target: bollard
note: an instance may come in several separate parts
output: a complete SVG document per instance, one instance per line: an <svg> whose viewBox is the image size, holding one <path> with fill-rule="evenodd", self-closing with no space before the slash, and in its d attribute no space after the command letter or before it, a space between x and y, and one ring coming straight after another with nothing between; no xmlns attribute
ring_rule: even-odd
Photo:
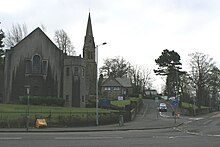
<svg viewBox="0 0 220 147"><path fill-rule="evenodd" d="M176 117L179 118L180 118L180 113L178 113L180 112L176 113Z"/></svg>
<svg viewBox="0 0 220 147"><path fill-rule="evenodd" d="M120 127L124 125L123 115L119 115L119 125Z"/></svg>

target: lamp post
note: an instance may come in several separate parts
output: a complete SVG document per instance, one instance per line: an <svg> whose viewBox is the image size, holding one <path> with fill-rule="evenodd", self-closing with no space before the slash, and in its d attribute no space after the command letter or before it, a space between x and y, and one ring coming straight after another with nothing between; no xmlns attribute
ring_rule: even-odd
<svg viewBox="0 0 220 147"><path fill-rule="evenodd" d="M98 106L99 102L98 95L98 84L99 78L98 74L99 76L98 72L99 74L98 65L98 47L102 45L106 45L108 43L105 42L101 44L100 44L95 47L96 51L96 57L97 71L96 87L96 124L98 127L99 123L99 119Z"/></svg>
<svg viewBox="0 0 220 147"><path fill-rule="evenodd" d="M26 126L26 130L28 133L29 127L29 104L30 90L30 85L25 85L24 87L26 88L27 92L27 115Z"/></svg>

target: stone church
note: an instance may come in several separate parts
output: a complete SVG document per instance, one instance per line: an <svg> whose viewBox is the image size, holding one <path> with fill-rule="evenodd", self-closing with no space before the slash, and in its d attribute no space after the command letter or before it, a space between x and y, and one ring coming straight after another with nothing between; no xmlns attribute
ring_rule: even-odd
<svg viewBox="0 0 220 147"><path fill-rule="evenodd" d="M71 107L85 107L86 100L94 97L96 89L97 65L95 61L95 45L92 28L90 13L89 13L86 31L86 35L84 39L83 53L83 57L79 56L69 56L59 49L47 36L40 28L37 28L16 45L9 50L7 50L5 56L4 81L3 98L2 102L18 102L20 96L25 96L27 92L25 86L26 85L30 85L30 96L47 96L65 98L65 105Z"/></svg>

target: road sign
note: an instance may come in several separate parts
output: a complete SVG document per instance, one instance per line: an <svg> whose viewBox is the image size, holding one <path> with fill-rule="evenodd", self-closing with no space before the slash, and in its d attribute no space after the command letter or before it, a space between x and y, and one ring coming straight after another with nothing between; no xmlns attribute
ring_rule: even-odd
<svg viewBox="0 0 220 147"><path fill-rule="evenodd" d="M180 105L179 104L179 100L177 99L172 99L171 101L171 105L176 106Z"/></svg>
<svg viewBox="0 0 220 147"><path fill-rule="evenodd" d="M101 100L99 101L101 106L104 107L109 107L110 105L110 100L106 98L101 98L103 99L99 99Z"/></svg>
<svg viewBox="0 0 220 147"><path fill-rule="evenodd" d="M118 96L118 100L124 100L123 96Z"/></svg>

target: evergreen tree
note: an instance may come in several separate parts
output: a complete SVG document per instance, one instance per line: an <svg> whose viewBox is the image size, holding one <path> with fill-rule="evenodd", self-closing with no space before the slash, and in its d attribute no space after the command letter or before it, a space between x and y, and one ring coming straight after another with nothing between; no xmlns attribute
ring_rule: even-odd
<svg viewBox="0 0 220 147"><path fill-rule="evenodd" d="M164 49L166 50L163 50L162 55L160 55L158 59L155 60L156 64L159 65L158 69L155 69L154 71L156 75L168 76L166 78L166 88L165 92L169 97L174 96L180 95L179 94L179 88L180 82L179 84L180 75L186 72L181 72L180 69L182 69L182 65L180 61L181 60L180 55L176 52L172 50L173 51L169 51L168 49Z"/></svg>

